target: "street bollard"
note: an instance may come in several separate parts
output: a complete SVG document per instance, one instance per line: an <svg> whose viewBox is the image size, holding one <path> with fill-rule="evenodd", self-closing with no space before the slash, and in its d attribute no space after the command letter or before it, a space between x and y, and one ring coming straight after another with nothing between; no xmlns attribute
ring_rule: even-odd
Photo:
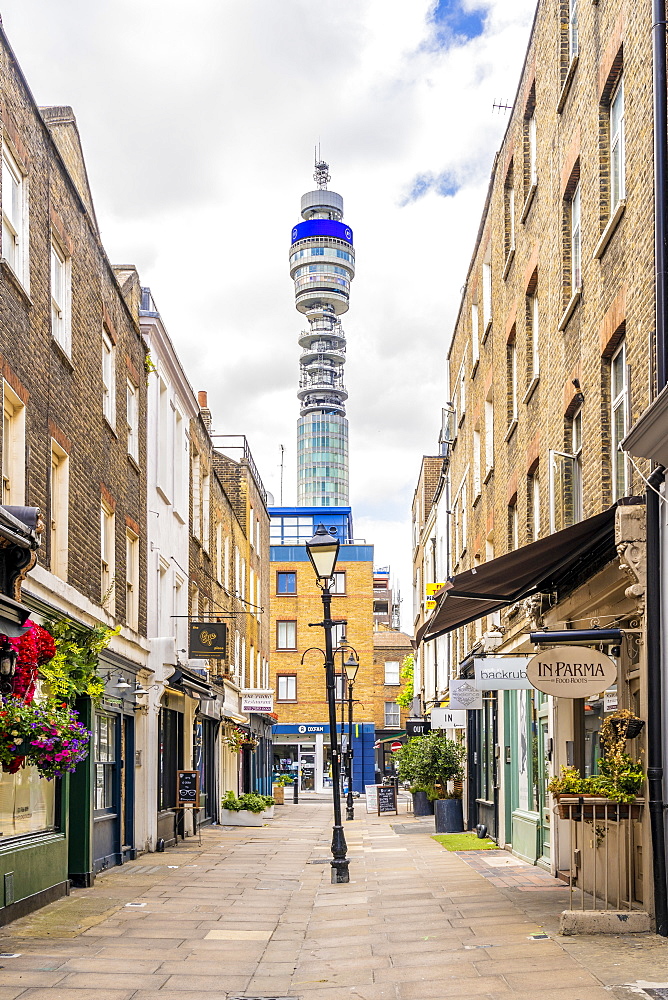
<svg viewBox="0 0 668 1000"><path fill-rule="evenodd" d="M296 779L293 783L293 804L298 804L299 799L298 796L298 783Z"/></svg>

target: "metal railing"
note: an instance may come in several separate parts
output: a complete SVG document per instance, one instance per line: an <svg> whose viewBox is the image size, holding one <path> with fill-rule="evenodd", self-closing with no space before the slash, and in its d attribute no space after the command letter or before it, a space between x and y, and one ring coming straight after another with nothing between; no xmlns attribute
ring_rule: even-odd
<svg viewBox="0 0 668 1000"><path fill-rule="evenodd" d="M631 803L618 803L602 798L577 796L569 797L561 796L556 811L562 821L559 825L560 837L567 834L568 870L561 870L562 877L567 876L569 891L569 910L630 910L642 906L641 822L644 800L638 799Z"/></svg>
<svg viewBox="0 0 668 1000"><path fill-rule="evenodd" d="M267 493L249 447L247 439L244 435L220 434L212 434L212 439L215 448L227 457L239 463L240 458L244 461L249 470L265 506L267 505ZM240 456L227 454L230 452L241 452Z"/></svg>

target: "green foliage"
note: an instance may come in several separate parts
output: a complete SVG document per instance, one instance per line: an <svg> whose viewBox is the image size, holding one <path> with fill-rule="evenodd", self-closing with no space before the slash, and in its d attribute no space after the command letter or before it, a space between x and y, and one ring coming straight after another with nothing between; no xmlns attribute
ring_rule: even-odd
<svg viewBox="0 0 668 1000"><path fill-rule="evenodd" d="M272 797L258 794L254 792L246 793L238 798L233 791L227 791L222 800L222 808L236 812L245 810L258 815L275 804Z"/></svg>
<svg viewBox="0 0 668 1000"><path fill-rule="evenodd" d="M78 625L68 619L52 618L45 621L44 626L54 639L56 650L54 657L39 669L53 696L72 701L76 696L86 695L96 702L100 700L104 692L104 682L97 672L100 654L109 644L112 638L120 632L120 628L112 629L102 625L89 628Z"/></svg>
<svg viewBox="0 0 668 1000"><path fill-rule="evenodd" d="M464 772L463 767L466 754L465 746L435 731L422 736L414 737L393 754L398 766L399 779L432 789L441 785L436 797L445 797L447 782L453 780L461 780Z"/></svg>
<svg viewBox="0 0 668 1000"><path fill-rule="evenodd" d="M404 687L395 700L398 705L403 708L407 708L411 705L414 695L414 654L409 654L403 659L400 671L400 678L404 683Z"/></svg>
<svg viewBox="0 0 668 1000"><path fill-rule="evenodd" d="M478 851L498 849L498 845L493 841L489 839L479 839L476 833L461 833L457 834L448 834L431 836L433 839L443 846L449 852L472 850Z"/></svg>
<svg viewBox="0 0 668 1000"><path fill-rule="evenodd" d="M273 784L281 786L293 785L294 781L294 777L289 774L280 774L273 780Z"/></svg>
<svg viewBox="0 0 668 1000"><path fill-rule="evenodd" d="M577 768L562 766L560 776L552 778L548 785L548 790L553 794L595 795L620 803L632 802L641 792L645 781L645 775L641 760L632 758L626 751L625 747L629 725L633 720L639 721L629 710L619 710L606 718L601 729L600 738L604 753L598 764L599 773L583 778Z"/></svg>
<svg viewBox="0 0 668 1000"><path fill-rule="evenodd" d="M413 794L421 792L425 792L429 801L433 801L439 797L439 792L435 789L433 785L421 784L417 782L410 785L409 791Z"/></svg>

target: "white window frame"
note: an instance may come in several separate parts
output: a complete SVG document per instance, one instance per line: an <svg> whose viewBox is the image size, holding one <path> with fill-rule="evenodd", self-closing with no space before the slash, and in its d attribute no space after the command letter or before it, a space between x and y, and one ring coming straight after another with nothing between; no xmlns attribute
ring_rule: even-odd
<svg viewBox="0 0 668 1000"><path fill-rule="evenodd" d="M139 622L139 537L132 529L126 528L126 607L125 614L127 625L137 633Z"/></svg>
<svg viewBox="0 0 668 1000"><path fill-rule="evenodd" d="M288 675L277 674L277 702L293 702L297 701L297 675L294 674Z"/></svg>
<svg viewBox="0 0 668 1000"><path fill-rule="evenodd" d="M541 523L540 473L538 465L530 475L530 483L529 500L531 517L532 535L532 540L535 541L540 537Z"/></svg>
<svg viewBox="0 0 668 1000"><path fill-rule="evenodd" d="M537 130L535 108L528 120L528 141L529 163L530 187L537 185Z"/></svg>
<svg viewBox="0 0 668 1000"><path fill-rule="evenodd" d="M627 432L629 420L628 407L629 394L628 389L628 375L626 361L626 345L623 341L610 359L611 440L612 488L612 498L614 502L626 495L628 488L628 465L626 455L620 448L621 443ZM622 421L621 431L617 432L617 421L621 413ZM622 378L617 378L618 373Z"/></svg>
<svg viewBox="0 0 668 1000"><path fill-rule="evenodd" d="M216 526L216 579L217 583L222 584L223 580L223 548L224 544L223 533L223 526L222 522L218 522Z"/></svg>
<svg viewBox="0 0 668 1000"><path fill-rule="evenodd" d="M395 686L400 685L400 661L386 660L384 663L384 684Z"/></svg>
<svg viewBox="0 0 668 1000"><path fill-rule="evenodd" d="M483 341L486 336L492 321L492 269L491 260L484 260L482 267L482 288L483 310Z"/></svg>
<svg viewBox="0 0 668 1000"><path fill-rule="evenodd" d="M484 406L485 414L485 477L487 477L494 467L494 411L493 398L491 395L486 398Z"/></svg>
<svg viewBox="0 0 668 1000"><path fill-rule="evenodd" d="M26 460L26 409L24 404L7 382L3 380L3 439L2 462L2 505L23 506L25 502Z"/></svg>
<svg viewBox="0 0 668 1000"><path fill-rule="evenodd" d="M625 130L624 107L624 81L622 75L615 88L610 102L609 113L610 148L610 215L612 216L620 201L624 200L626 196L625 185Z"/></svg>
<svg viewBox="0 0 668 1000"><path fill-rule="evenodd" d="M69 455L55 440L51 438L50 522L50 566L52 574L67 582L68 568L69 500Z"/></svg>
<svg viewBox="0 0 668 1000"><path fill-rule="evenodd" d="M69 357L71 354L71 259L62 248L56 239L52 235L50 254L51 269L50 274L51 318L51 329L52 335Z"/></svg>
<svg viewBox="0 0 668 1000"><path fill-rule="evenodd" d="M112 507L102 499L100 509L101 514L100 529L101 586L101 601L110 613L114 615L115 607L115 513Z"/></svg>
<svg viewBox="0 0 668 1000"><path fill-rule="evenodd" d="M473 433L473 479L474 501L480 496L481 492L482 479L481 474L481 435L479 427L475 427Z"/></svg>
<svg viewBox="0 0 668 1000"><path fill-rule="evenodd" d="M25 289L29 291L28 252L28 218L27 179L10 149L3 142L2 153L2 257L8 264ZM11 190L11 198L7 194Z"/></svg>
<svg viewBox="0 0 668 1000"><path fill-rule="evenodd" d="M569 0L568 40L569 42L569 62L579 55L579 49L578 14L577 10L578 0Z"/></svg>
<svg viewBox="0 0 668 1000"><path fill-rule="evenodd" d="M519 547L519 514L517 500L515 496L515 502L508 505L508 531L509 551L516 551Z"/></svg>
<svg viewBox="0 0 668 1000"><path fill-rule="evenodd" d="M518 416L518 395L517 372L517 350L516 337L514 336L507 343L506 347L507 353L507 397L509 405L508 408L508 426L509 428L517 422Z"/></svg>
<svg viewBox="0 0 668 1000"><path fill-rule="evenodd" d="M539 303L537 291L528 297L530 301L531 329L531 343L532 379L538 378L540 374L539 341L540 328L539 319Z"/></svg>
<svg viewBox="0 0 668 1000"><path fill-rule="evenodd" d="M400 706L393 702L384 702L384 728L388 729L400 727L401 722L401 713Z"/></svg>
<svg viewBox="0 0 668 1000"><path fill-rule="evenodd" d="M476 366L479 361L480 353L479 319L478 306L478 302L472 302L471 307L471 336L472 358L472 369Z"/></svg>
<svg viewBox="0 0 668 1000"><path fill-rule="evenodd" d="M103 415L112 428L115 428L115 347L107 331L103 329L102 336L102 349L101 353L102 363L102 370L101 377L103 398L102 403Z"/></svg>
<svg viewBox="0 0 668 1000"><path fill-rule="evenodd" d="M572 195L570 206L571 263L571 293L574 294L581 289L582 282L582 275L581 270L582 266L581 223L581 188L579 180Z"/></svg>
<svg viewBox="0 0 668 1000"><path fill-rule="evenodd" d="M129 377L126 382L126 419L127 441L127 451L129 456L137 463L139 459L139 390Z"/></svg>
<svg viewBox="0 0 668 1000"><path fill-rule="evenodd" d="M192 505L192 524L191 528L192 536L201 541L202 524L201 507L201 462L199 452L193 451L191 462L191 483Z"/></svg>
<svg viewBox="0 0 668 1000"><path fill-rule="evenodd" d="M201 537L203 550L208 553L210 548L210 474L208 470L203 472L202 477L202 533Z"/></svg>
<svg viewBox="0 0 668 1000"><path fill-rule="evenodd" d="M296 649L297 637L297 624L296 620L288 620L282 621L280 620L276 622L276 646L277 650L292 650Z"/></svg>

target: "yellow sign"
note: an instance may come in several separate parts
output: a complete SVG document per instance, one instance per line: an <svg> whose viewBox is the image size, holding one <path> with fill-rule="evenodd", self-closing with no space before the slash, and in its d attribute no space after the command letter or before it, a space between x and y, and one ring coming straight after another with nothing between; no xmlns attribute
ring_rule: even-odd
<svg viewBox="0 0 668 1000"><path fill-rule="evenodd" d="M435 610L437 602L433 598L434 595L446 585L443 583L430 583L425 585L425 591L426 595L425 606L426 610Z"/></svg>

